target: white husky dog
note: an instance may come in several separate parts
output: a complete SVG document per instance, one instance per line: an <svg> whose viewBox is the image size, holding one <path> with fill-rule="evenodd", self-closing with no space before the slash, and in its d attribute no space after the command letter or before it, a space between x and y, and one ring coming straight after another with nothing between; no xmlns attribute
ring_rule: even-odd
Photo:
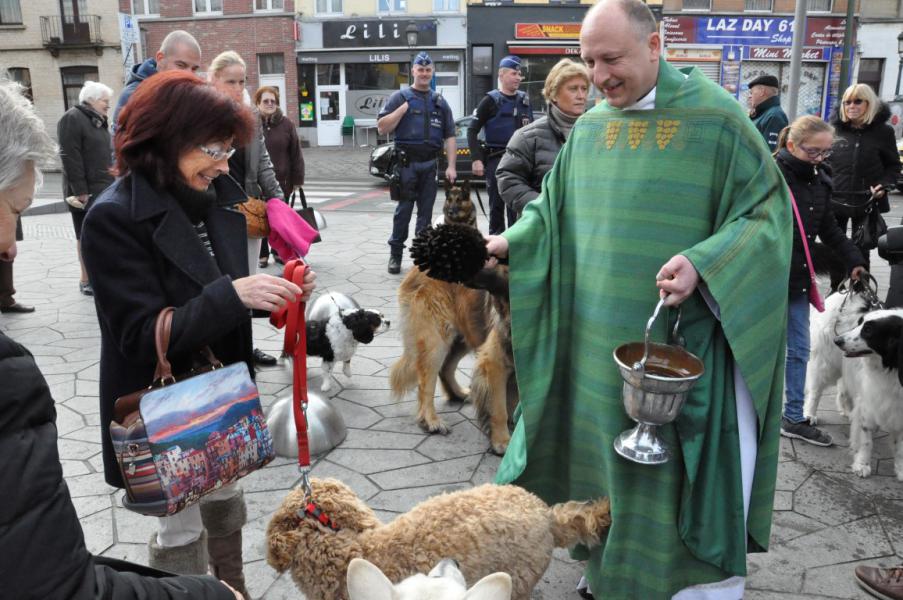
<svg viewBox="0 0 903 600"><path fill-rule="evenodd" d="M394 586L388 578L374 565L365 559L355 558L350 562L347 574L347 584L350 600L510 600L512 589L511 577L507 573L497 572L486 576L467 591L465 579L454 560L446 559L439 562L428 575L417 574L406 579Z"/></svg>

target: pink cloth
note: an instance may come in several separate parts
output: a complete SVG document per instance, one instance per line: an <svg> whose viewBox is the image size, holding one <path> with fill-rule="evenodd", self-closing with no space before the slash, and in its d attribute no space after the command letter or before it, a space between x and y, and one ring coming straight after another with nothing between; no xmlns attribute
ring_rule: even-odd
<svg viewBox="0 0 903 600"><path fill-rule="evenodd" d="M271 247L284 262L306 256L313 241L318 235L317 230L312 227L287 204L278 198L270 198L266 204L270 233L268 240Z"/></svg>

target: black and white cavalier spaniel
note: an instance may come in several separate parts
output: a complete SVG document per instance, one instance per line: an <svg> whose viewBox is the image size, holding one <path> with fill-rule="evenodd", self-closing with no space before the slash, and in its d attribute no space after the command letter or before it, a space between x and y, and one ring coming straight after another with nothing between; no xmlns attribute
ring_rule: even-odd
<svg viewBox="0 0 903 600"><path fill-rule="evenodd" d="M367 344L371 342L376 334L386 331L391 323L378 311L366 309L342 309L331 314L327 320L315 320L306 322L306 351L308 356L318 356L322 358L323 382L320 390L325 392L330 391L333 367L336 362L343 362L343 372L346 377L351 377L350 361L360 343Z"/></svg>

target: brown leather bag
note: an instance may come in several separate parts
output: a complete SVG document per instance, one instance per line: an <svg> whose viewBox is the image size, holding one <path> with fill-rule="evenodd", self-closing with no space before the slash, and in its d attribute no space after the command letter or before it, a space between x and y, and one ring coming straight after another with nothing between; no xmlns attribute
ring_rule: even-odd
<svg viewBox="0 0 903 600"><path fill-rule="evenodd" d="M249 238L264 238L268 236L270 232L266 209L266 202L257 198L249 197L247 201L236 205L237 210L245 216L247 225L247 234Z"/></svg>

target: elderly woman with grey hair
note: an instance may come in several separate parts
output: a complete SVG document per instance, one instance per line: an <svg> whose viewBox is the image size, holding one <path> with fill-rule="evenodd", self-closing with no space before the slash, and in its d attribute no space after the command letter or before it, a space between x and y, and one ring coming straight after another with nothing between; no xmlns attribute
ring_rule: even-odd
<svg viewBox="0 0 903 600"><path fill-rule="evenodd" d="M92 556L87 550L81 526L64 481L58 452L55 404L45 380L28 350L0 332L0 381L5 382L0 404L0 448L3 455L3 466L0 470L0 489L5 489L0 521L0 548L4 549L2 562L3 590L16 598L67 598L77 600L154 598L161 600L192 598L211 600L234 600L242 597L225 584L210 576L173 576L147 567L118 560ZM22 96L18 85L0 77L0 165L0 261L11 261L16 255L15 229L17 219L31 204L40 175L39 167L51 165L57 149L28 101Z"/></svg>
<svg viewBox="0 0 903 600"><path fill-rule="evenodd" d="M500 194L507 207L520 216L525 205L540 195L543 177L552 167L576 120L585 110L590 81L588 72L582 64L566 58L559 61L551 70L546 79L542 93L548 104L548 116L539 119L516 131L507 145L506 151L499 164L496 174Z"/></svg>
<svg viewBox="0 0 903 600"><path fill-rule="evenodd" d="M63 192L71 212L77 243L77 249L81 271L79 287L82 294L92 296L93 290L89 282L81 256L81 232L87 203L110 185L114 179L110 171L112 163L112 152L111 137L107 115L109 111L113 90L100 82L86 81L79 94L79 104L68 110L58 122L57 129L63 173Z"/></svg>

